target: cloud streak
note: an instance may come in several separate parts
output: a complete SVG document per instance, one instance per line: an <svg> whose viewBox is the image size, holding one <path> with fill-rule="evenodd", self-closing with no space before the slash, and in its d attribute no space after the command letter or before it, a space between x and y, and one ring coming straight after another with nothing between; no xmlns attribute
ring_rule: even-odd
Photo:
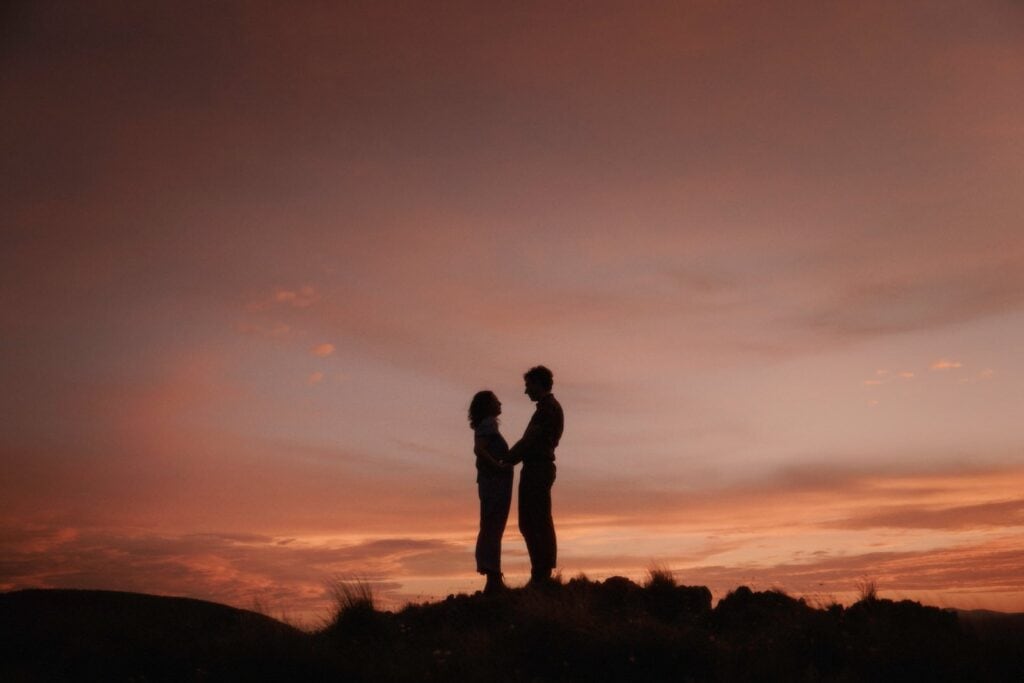
<svg viewBox="0 0 1024 683"><path fill-rule="evenodd" d="M689 567L677 570L677 575L688 582L705 583L715 588L716 599L722 597L723 591L742 584L760 589L781 588L823 603L836 600L848 603L858 599L857 581L865 578L877 581L881 597L917 599L930 604L968 609L988 608L1020 611L1024 603L1021 598L1023 583L1019 572L1014 569L1022 560L1021 535L1017 534L982 543L957 545L952 547L910 552L878 552L826 557L795 563L730 567L712 565Z"/></svg>
<svg viewBox="0 0 1024 683"><path fill-rule="evenodd" d="M865 575L880 577L885 588L901 595L925 595L934 603L968 605L1024 605L1024 588L1017 570L1024 523L1024 500L1005 496L1018 490L1024 471L951 472L944 475L848 473L826 467L782 472L772 482L696 495L660 495L650 490L626 491L617 500L595 485L559 487L556 499L563 569L570 574L582 571L598 577L617 573L638 576L653 562L669 565L687 581L711 584L718 596L742 583L781 587L796 593L850 597L856 580ZM106 588L189 595L250 607L255 598L308 621L327 610L326 583L334 576L360 577L380 584L385 602L396 604L415 595L438 597L458 586L475 586L471 559L474 534L471 511L435 509L438 501L427 496L390 520L380 518L387 505L362 518L349 518L347 536L328 531L269 535L257 532L185 533L55 525L42 519L7 518L1 536L0 584L6 589L34 586ZM529 565L512 521L506 540L507 574L523 576ZM923 529L933 532L925 545L904 533ZM403 525L416 535L386 536L381 532ZM990 501L958 506L941 502L971 498ZM582 504L583 496L605 500L598 508ZM412 526L409 521L428 514L432 523ZM881 505L892 500L905 501L900 505ZM970 585L961 592L949 586Z"/></svg>
<svg viewBox="0 0 1024 683"><path fill-rule="evenodd" d="M190 596L249 608L258 603L310 625L329 615L331 581L360 578L373 584L383 605L393 605L404 599L400 584L392 579L446 572L454 563L464 559L465 548L442 539L380 539L357 542L268 537L255 534L195 534L177 535L113 532L108 530L36 529L34 533L49 539L43 549L35 538L24 538L14 530L3 528L4 559L0 560L0 587L6 590L28 587L107 589Z"/></svg>

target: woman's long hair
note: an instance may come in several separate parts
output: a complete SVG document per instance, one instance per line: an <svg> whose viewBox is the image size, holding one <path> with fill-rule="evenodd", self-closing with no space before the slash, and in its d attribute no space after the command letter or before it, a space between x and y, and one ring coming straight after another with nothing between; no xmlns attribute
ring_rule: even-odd
<svg viewBox="0 0 1024 683"><path fill-rule="evenodd" d="M498 400L495 394L489 390L484 390L476 393L471 401L468 412L468 417L471 428L475 429L484 419L496 414L496 405Z"/></svg>

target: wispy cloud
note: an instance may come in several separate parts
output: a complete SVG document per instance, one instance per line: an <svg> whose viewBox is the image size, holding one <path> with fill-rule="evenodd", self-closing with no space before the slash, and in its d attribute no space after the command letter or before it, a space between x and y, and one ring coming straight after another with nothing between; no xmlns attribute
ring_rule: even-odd
<svg viewBox="0 0 1024 683"><path fill-rule="evenodd" d="M773 534L780 530L920 528L957 530L1024 527L1017 486L1024 485L1024 470L1014 467L972 470L957 468L934 472L918 470L875 471L865 468L819 466L786 467L759 478L756 483L736 484L697 491L679 492L623 481L590 480L566 484L560 491L563 510L580 517L582 523L626 528L633 527L666 528L734 534L737 530Z"/></svg>
<svg viewBox="0 0 1024 683"><path fill-rule="evenodd" d="M799 593L845 593L866 573L879 578L887 591L932 591L929 601L965 605L950 586L973 586L976 601L1024 606L1024 588L1019 572L1024 524L1024 500L1019 496L1024 470L952 471L943 474L899 473L883 474L821 466L788 469L758 483L695 494L670 493L636 485L561 482L556 492L563 565L570 572L639 574L654 560L672 565L686 582L709 584L719 594L742 583L782 588ZM355 496L355 506L394 514L384 528L423 516L433 521L426 525L408 524L410 535L387 535L365 523L375 516L352 517L353 504L332 512L344 515L347 534L325 531L269 535L253 532L189 534L96 526L73 526L8 519L0 530L0 587L9 589L32 586L108 588L195 596L247 607L257 598L304 619L325 613L328 601L324 582L336 575L358 576L379 583L387 601L399 602L429 583L443 594L456 585L472 585L473 506L447 510L431 494L420 473L407 472L410 481L387 484L401 495L392 499L366 482L349 481L346 497ZM521 540L511 528L506 539L507 572L522 573L528 568ZM917 528L934 534L924 546L902 534ZM312 449L308 458L333 460L331 452ZM392 510L400 500L406 509ZM898 550L909 542L913 550Z"/></svg>
<svg viewBox="0 0 1024 683"><path fill-rule="evenodd" d="M942 548L908 551L896 550L811 557L799 562L749 564L745 566L700 565L677 568L677 575L686 582L707 584L716 590L716 597L721 597L725 591L743 583L760 589L779 588L825 602L834 599L850 603L858 598L857 579L867 578L877 581L882 597L915 599L942 606L1020 611L1024 610L1024 579L1019 570L1024 558L1024 535L1016 534L999 537L979 543L968 543Z"/></svg>
<svg viewBox="0 0 1024 683"><path fill-rule="evenodd" d="M320 296L316 288L310 285L305 285L297 288L276 288L268 297L252 303L247 306L248 311L261 311L276 307L288 307L302 309L308 308L318 301Z"/></svg>
<svg viewBox="0 0 1024 683"><path fill-rule="evenodd" d="M935 361L929 366L931 371L939 371L953 369L958 369L963 367L963 364L959 361L944 358Z"/></svg>
<svg viewBox="0 0 1024 683"><path fill-rule="evenodd" d="M318 295L315 289L311 286L306 285L296 290L286 289L280 289L276 290L271 298L272 302L299 308L305 308L310 306L318 299Z"/></svg>
<svg viewBox="0 0 1024 683"><path fill-rule="evenodd" d="M875 371L874 376L861 382L866 386L879 386L899 381L901 380L906 381L915 379L916 373L912 371L906 370L891 371L886 369L880 369Z"/></svg>
<svg viewBox="0 0 1024 683"><path fill-rule="evenodd" d="M802 318L813 329L844 337L869 337L937 328L978 318L1017 310L1024 302L1024 276L1011 255L1020 246L1012 247L1008 253L994 246L977 254L972 261L951 269L948 264L954 255L938 246L912 264L895 259L879 262L856 249L841 258L842 266L834 273L816 273L822 285L830 283L833 294L823 296L813 304L816 311ZM859 273L872 273L872 279L865 283Z"/></svg>
<svg viewBox="0 0 1024 683"><path fill-rule="evenodd" d="M310 349L310 353L319 357L327 357L333 354L335 350L335 346L330 343L323 343L315 346Z"/></svg>
<svg viewBox="0 0 1024 683"><path fill-rule="evenodd" d="M258 599L278 614L282 612L310 624L327 615L330 607L329 581L340 576L371 581L385 606L402 602L401 580L409 577L450 573L452 568L466 563L467 548L442 539L379 538L358 542L327 538L270 537L257 534L187 534L131 533L100 529L38 529L37 533L50 539L44 548L32 539L11 537L18 531L0 527L4 553L0 560L0 590L32 587L111 589L198 597L250 609Z"/></svg>
<svg viewBox="0 0 1024 683"><path fill-rule="evenodd" d="M280 322L273 322L265 323L249 321L244 321L237 324L236 328L240 333L254 335L260 337L275 339L281 339L289 336L294 332L290 325Z"/></svg>
<svg viewBox="0 0 1024 683"><path fill-rule="evenodd" d="M885 528L929 529L978 529L990 527L1024 527L1024 498L1002 501L968 505L884 505L877 511L860 513L839 523L841 527L862 529Z"/></svg>

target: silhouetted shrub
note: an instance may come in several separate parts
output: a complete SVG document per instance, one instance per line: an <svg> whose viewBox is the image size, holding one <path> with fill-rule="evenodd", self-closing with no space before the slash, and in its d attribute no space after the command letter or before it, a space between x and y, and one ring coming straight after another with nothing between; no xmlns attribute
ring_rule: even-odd
<svg viewBox="0 0 1024 683"><path fill-rule="evenodd" d="M347 637L365 640L380 636L384 621L382 614L375 609L372 588L367 582L359 580L336 580L330 584L329 588L335 604L334 619L328 624L327 631L341 637Z"/></svg>
<svg viewBox="0 0 1024 683"><path fill-rule="evenodd" d="M864 676L877 680L923 681L956 680L960 677L959 664L967 653L965 648L968 644L964 638L955 614L907 600L896 602L875 597L859 601L846 610L844 615L845 639L857 656L850 661L851 668Z"/></svg>

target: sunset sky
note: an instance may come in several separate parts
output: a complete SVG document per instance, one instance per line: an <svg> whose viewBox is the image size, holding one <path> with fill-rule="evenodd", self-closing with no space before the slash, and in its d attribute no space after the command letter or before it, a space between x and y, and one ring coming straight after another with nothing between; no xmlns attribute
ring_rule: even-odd
<svg viewBox="0 0 1024 683"><path fill-rule="evenodd" d="M652 565L673 570L681 583L708 585L717 598L739 585L850 603L861 580L876 580L880 595L956 607L1024 611L1024 5L1014 0L820 2L124 2L10 2L0 13L0 586L102 588L199 597L310 622L327 613L326 584L338 576L369 580L386 606L478 589L473 557L478 505L467 406L474 391L489 387L503 400L502 432L513 442L534 409L522 389L522 372L540 362L551 368L567 419L553 495L562 575L642 577ZM506 580L519 586L530 568L513 509L504 545Z"/></svg>

